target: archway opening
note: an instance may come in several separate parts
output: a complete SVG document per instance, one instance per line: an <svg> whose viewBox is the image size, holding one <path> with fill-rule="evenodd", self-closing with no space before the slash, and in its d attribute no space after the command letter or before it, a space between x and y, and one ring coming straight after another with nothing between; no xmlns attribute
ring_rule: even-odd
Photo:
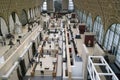
<svg viewBox="0 0 120 80"><path fill-rule="evenodd" d="M54 0L54 4L55 12L60 12L62 9L62 4L60 3L63 3L59 0Z"/></svg>
<svg viewBox="0 0 120 80"><path fill-rule="evenodd" d="M120 69L120 24L112 24L108 30L107 30L104 43L104 47L106 50L107 51L112 54L116 56L115 62L118 66Z"/></svg>
<svg viewBox="0 0 120 80"><path fill-rule="evenodd" d="M13 11L9 17L9 25L10 33L13 34L17 34L22 33L22 25L17 14L14 12Z"/></svg>
<svg viewBox="0 0 120 80"><path fill-rule="evenodd" d="M23 27L24 26L28 23L28 21L27 14L25 10L23 9L20 16L20 21Z"/></svg>
<svg viewBox="0 0 120 80"><path fill-rule="evenodd" d="M0 18L0 36L4 36L5 38L6 34L8 34L8 28L5 21L1 16Z"/></svg>
<svg viewBox="0 0 120 80"><path fill-rule="evenodd" d="M92 30L92 18L90 12L87 18L87 30L91 32Z"/></svg>
<svg viewBox="0 0 120 80"><path fill-rule="evenodd" d="M95 22L94 20L93 32L95 32L96 36L96 41L100 44L98 45L102 45L103 40L104 32L102 21L100 16L97 16Z"/></svg>

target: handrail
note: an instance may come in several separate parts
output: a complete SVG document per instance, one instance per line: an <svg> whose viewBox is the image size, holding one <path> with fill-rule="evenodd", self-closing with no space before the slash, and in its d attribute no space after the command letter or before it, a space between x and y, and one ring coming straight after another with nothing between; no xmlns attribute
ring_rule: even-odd
<svg viewBox="0 0 120 80"><path fill-rule="evenodd" d="M19 42L18 44L17 42L12 48L6 51L4 55L3 55L5 60L16 50L18 46L20 46ZM21 40L20 38L20 43L21 43L29 36L31 32L29 32L25 34ZM33 32L36 28L37 27L33 27L32 31L33 29Z"/></svg>
<svg viewBox="0 0 120 80"><path fill-rule="evenodd" d="M16 61L18 62L15 62L13 66L11 68L6 74L1 77L3 78L8 78L15 68L18 64L20 62Z"/></svg>
<svg viewBox="0 0 120 80"><path fill-rule="evenodd" d="M111 80L119 80L115 74L107 63L103 57L104 56L89 56L88 59L88 63L87 68L91 79L94 80L103 80L105 78L106 80L108 80L104 77L109 76L111 77ZM106 71L107 72L103 72L101 68L100 67L100 66L104 66L103 67ZM103 76L103 79L100 78L100 76ZM98 61L100 62L94 62L95 60Z"/></svg>
<svg viewBox="0 0 120 80"><path fill-rule="evenodd" d="M33 37L34 39L36 35L39 34L40 28L40 26L36 26L34 30L35 31L32 31L30 35L21 43L22 44L18 46L12 53L8 58L3 64L4 65L0 66L0 75L2 75L6 73L11 67L14 62L19 59L19 57L25 49L26 45L28 45L33 39ZM7 67L4 67L5 66Z"/></svg>
<svg viewBox="0 0 120 80"><path fill-rule="evenodd" d="M71 65L70 61L71 63L70 57L68 45L68 41L67 30L65 26L65 30L66 40L66 46L67 58L67 62L68 72L68 76L69 80L71 80L72 70L71 72L72 68L71 70Z"/></svg>

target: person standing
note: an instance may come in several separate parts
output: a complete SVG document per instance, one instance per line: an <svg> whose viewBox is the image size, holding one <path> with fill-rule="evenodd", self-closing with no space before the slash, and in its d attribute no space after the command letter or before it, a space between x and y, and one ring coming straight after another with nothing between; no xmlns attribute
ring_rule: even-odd
<svg viewBox="0 0 120 80"><path fill-rule="evenodd" d="M31 31L32 31L29 25L28 27L28 32Z"/></svg>
<svg viewBox="0 0 120 80"><path fill-rule="evenodd" d="M14 44L12 41L13 40L11 38L9 42L10 47L11 49Z"/></svg>

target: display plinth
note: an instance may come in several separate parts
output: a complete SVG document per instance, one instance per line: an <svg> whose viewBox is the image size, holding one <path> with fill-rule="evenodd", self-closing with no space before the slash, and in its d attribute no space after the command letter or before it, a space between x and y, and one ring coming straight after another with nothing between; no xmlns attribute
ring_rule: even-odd
<svg viewBox="0 0 120 80"><path fill-rule="evenodd" d="M87 26L83 23L78 25L80 26L77 28L79 28L79 32L80 34L84 34L85 30L85 26Z"/></svg>
<svg viewBox="0 0 120 80"><path fill-rule="evenodd" d="M91 32L85 32L85 35L84 42L87 47L93 47L94 45L94 44L95 40L94 42L95 38L94 40L95 34Z"/></svg>

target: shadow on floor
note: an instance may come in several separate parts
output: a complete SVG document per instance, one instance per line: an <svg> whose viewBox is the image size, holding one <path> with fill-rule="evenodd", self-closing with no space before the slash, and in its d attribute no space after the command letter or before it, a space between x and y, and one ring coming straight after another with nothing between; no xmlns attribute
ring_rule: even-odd
<svg viewBox="0 0 120 80"><path fill-rule="evenodd" d="M24 80L62 80L62 77L57 77L53 78L52 76L39 76L31 77L27 76L22 79Z"/></svg>
<svg viewBox="0 0 120 80"><path fill-rule="evenodd" d="M75 55L75 61L77 62L81 62L82 60L83 59L79 56Z"/></svg>

